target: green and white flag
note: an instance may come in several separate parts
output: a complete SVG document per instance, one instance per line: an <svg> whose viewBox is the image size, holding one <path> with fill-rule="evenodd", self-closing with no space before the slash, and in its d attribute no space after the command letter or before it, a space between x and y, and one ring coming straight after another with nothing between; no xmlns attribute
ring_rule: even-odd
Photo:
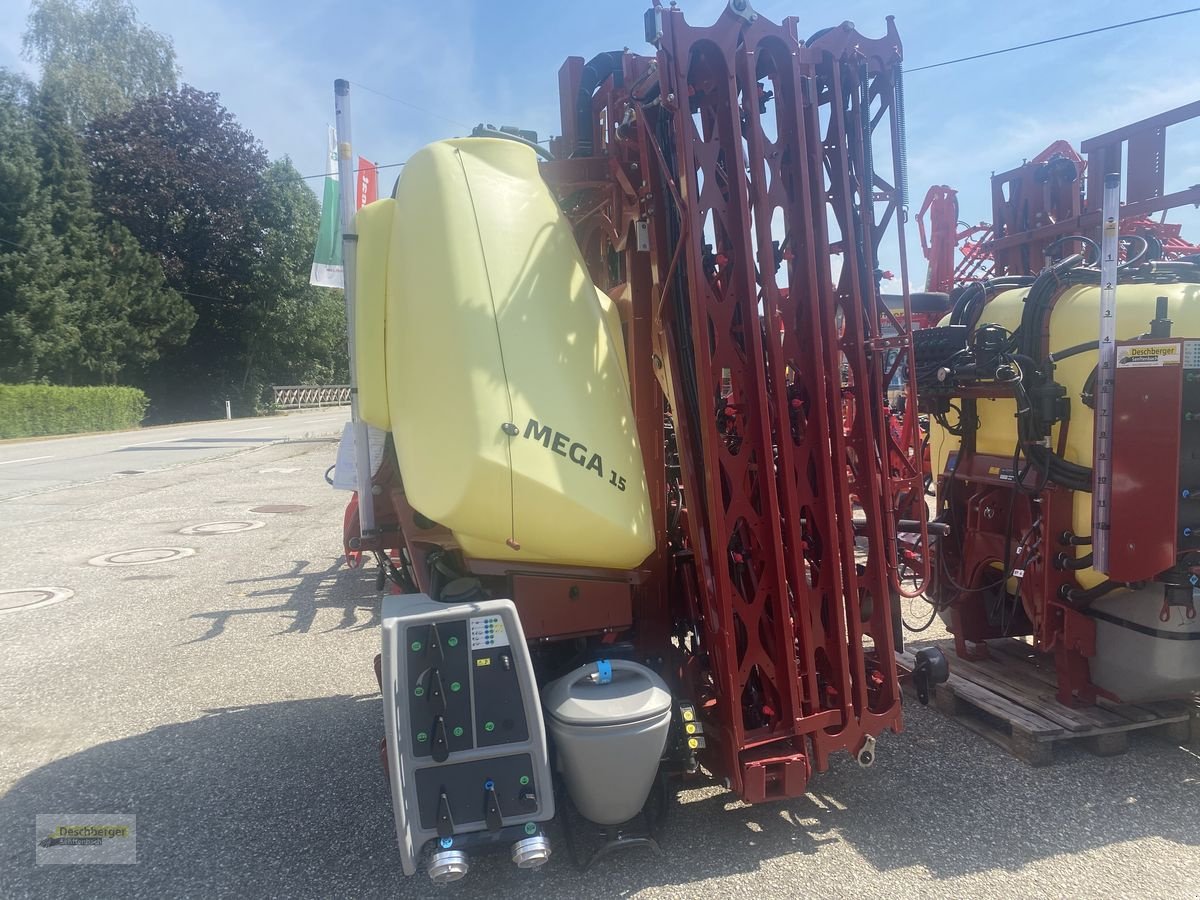
<svg viewBox="0 0 1200 900"><path fill-rule="evenodd" d="M344 287L343 274L343 247L340 217L340 199L336 137L334 127L328 127L328 140L327 170L324 185L320 226L310 277L310 284L340 289Z"/></svg>

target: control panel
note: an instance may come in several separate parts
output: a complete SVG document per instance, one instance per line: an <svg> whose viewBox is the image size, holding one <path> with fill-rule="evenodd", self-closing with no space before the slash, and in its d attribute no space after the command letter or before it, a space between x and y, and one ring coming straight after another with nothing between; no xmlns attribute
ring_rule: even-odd
<svg viewBox="0 0 1200 900"><path fill-rule="evenodd" d="M382 667L389 771L398 836L405 874L413 874L424 845L433 840L443 849L459 845L478 832L501 833L520 825L523 834L537 833L537 823L553 818L554 808L544 726L531 662L515 606L508 599L444 605L422 594L391 595L384 598Z"/></svg>
<svg viewBox="0 0 1200 900"><path fill-rule="evenodd" d="M1177 547L1179 551L1200 549L1200 340L1184 340L1183 345L1183 377L1181 407L1179 475L1178 536Z"/></svg>

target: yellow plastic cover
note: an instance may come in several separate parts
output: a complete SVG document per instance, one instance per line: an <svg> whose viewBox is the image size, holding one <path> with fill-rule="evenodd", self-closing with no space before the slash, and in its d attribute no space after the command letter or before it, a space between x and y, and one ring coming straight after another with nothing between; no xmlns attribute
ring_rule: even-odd
<svg viewBox="0 0 1200 900"><path fill-rule="evenodd" d="M452 529L468 556L624 569L640 564L654 548L648 495L629 393L622 341L614 306L591 282L570 226L540 176L532 149L503 139L471 138L434 143L410 158L400 178L387 279L386 342L387 397L397 456L409 500L416 510Z"/></svg>
<svg viewBox="0 0 1200 900"><path fill-rule="evenodd" d="M356 372L360 415L368 424L385 431L391 429L387 392L385 330L388 266L396 204L392 198L372 202L358 211L355 222L358 238L356 258L355 303Z"/></svg>

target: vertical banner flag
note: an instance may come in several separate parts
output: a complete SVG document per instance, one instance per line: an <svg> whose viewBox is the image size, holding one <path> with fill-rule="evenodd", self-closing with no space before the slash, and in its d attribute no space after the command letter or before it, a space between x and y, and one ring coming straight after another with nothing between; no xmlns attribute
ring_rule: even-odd
<svg viewBox="0 0 1200 900"><path fill-rule="evenodd" d="M314 285L343 289L343 256L336 136L335 130L331 125L328 129L328 151L319 232L309 282Z"/></svg>
<svg viewBox="0 0 1200 900"><path fill-rule="evenodd" d="M376 164L360 156L358 160L358 191L356 208L360 209L367 204L374 202L378 199L378 174Z"/></svg>

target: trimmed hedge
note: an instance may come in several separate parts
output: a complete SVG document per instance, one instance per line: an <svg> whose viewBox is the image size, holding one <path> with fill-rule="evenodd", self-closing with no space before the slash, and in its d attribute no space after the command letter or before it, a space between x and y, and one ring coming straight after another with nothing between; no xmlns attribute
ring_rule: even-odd
<svg viewBox="0 0 1200 900"><path fill-rule="evenodd" d="M0 385L0 439L136 428L144 417L148 401L142 390L128 387L70 387L38 384Z"/></svg>

